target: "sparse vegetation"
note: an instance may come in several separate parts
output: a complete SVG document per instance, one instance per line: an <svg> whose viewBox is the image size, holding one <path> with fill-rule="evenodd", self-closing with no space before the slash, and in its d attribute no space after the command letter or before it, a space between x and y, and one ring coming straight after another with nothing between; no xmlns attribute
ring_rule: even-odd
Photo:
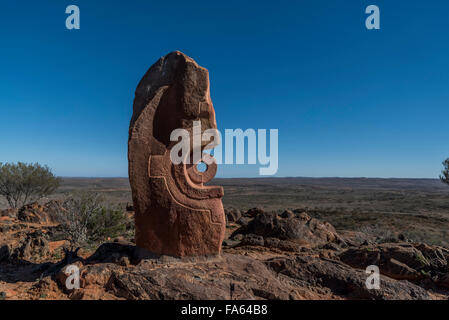
<svg viewBox="0 0 449 320"><path fill-rule="evenodd" d="M329 222L339 231L368 231L368 238L374 242L383 242L392 240L401 241L398 236L402 235L407 240L449 247L448 235L449 223L449 188L437 179L385 179L341 178L263 178L253 179L238 178L234 179L215 179L211 184L223 186L225 191L223 202L225 208L237 208L244 211L256 206L267 211L282 211L286 209L298 212L306 212L312 217Z"/></svg>
<svg viewBox="0 0 449 320"><path fill-rule="evenodd" d="M449 186L449 158L444 161L443 162L444 169L443 169L441 174L440 176L440 180L444 183L448 184Z"/></svg>
<svg viewBox="0 0 449 320"><path fill-rule="evenodd" d="M416 257L417 261L421 264L421 267L424 267L429 265L430 264L424 256L420 254L417 254Z"/></svg>
<svg viewBox="0 0 449 320"><path fill-rule="evenodd" d="M398 242L399 238L399 236L390 230L382 227L377 224L375 225L366 225L361 227L358 231L367 236L367 237L371 237L374 238L376 243L391 243Z"/></svg>
<svg viewBox="0 0 449 320"><path fill-rule="evenodd" d="M126 228L126 217L124 211L117 208L106 206L104 199L100 194L91 192L78 192L69 196L64 202L63 206L65 210L62 212L64 224L67 233L68 239L71 243L72 249L78 246L84 245L88 242L101 241L118 236L124 232Z"/></svg>
<svg viewBox="0 0 449 320"><path fill-rule="evenodd" d="M109 238L113 238L118 236L124 233L126 229L126 218L125 214L122 209L113 208L109 208L101 207L99 211L91 218L87 227L88 231L88 237L94 241L101 241Z"/></svg>
<svg viewBox="0 0 449 320"><path fill-rule="evenodd" d="M223 186L225 190L223 202L225 208L237 208L243 212L256 206L267 211L278 211L282 213L286 208L295 211L306 212L311 216L331 223L338 231L347 230L352 231L369 230L371 241L385 241L393 236L399 239L399 235L403 235L405 239L415 242L422 242L449 247L449 188L437 179L361 179L325 178L321 179L305 178L260 178L256 179L216 179L210 184ZM132 202L128 178L66 178L52 198L63 201L69 194L87 191L99 193L108 207L125 212L125 207ZM134 236L133 230L134 222L131 217L127 222L126 231L122 234L126 240L132 240ZM56 240L66 239L66 236L61 234Z"/></svg>
<svg viewBox="0 0 449 320"><path fill-rule="evenodd" d="M305 284L315 292L314 286L335 259L342 262L341 253L348 251L348 259L360 265L341 269L335 278L344 285L354 283L360 268L365 268L370 259L379 257L379 263L392 272L385 278L402 279L404 270L387 263L393 258L415 271L409 273L414 280L404 282L417 284L427 290L430 285L438 286L440 277L445 275L439 261L447 261L447 250L420 245L420 243L441 245L449 248L449 188L436 179L405 180L355 179L351 180L333 179L304 180L306 179L282 179L237 181L233 179L212 182L225 187L224 207L239 209L244 213L248 208L267 205L266 211L277 211L282 214L287 208L295 214L306 212L309 216L330 222L353 250L331 243L310 250L298 251L287 242L276 248L276 241L263 239L267 245L263 249L254 245L233 247L228 253L238 256L250 252L272 252L278 255L280 250L285 250L285 258L292 262L285 265L296 268L298 254L313 261L316 274ZM111 290L109 276L104 277L106 269L136 275L133 263L133 247L125 244L104 244L105 240L114 240L118 238L134 243L132 202L126 179L79 179L66 179L55 197L60 205L56 207L62 225L28 223L11 219L0 220L0 235L13 250L9 249L2 254L12 252L11 258L2 261L5 272L0 272L0 281L12 281L19 284L27 281L35 283L28 292L24 292L23 287L10 285L23 297L35 299L80 298L60 290L65 278L56 276L64 265L80 262L83 279L97 279L84 293L83 299L91 298L91 288L109 298L115 298L116 291ZM139 277L131 279L125 290L134 290L134 284L148 279L147 273L142 273ZM204 266L194 263L182 272L204 273ZM234 266L236 259L222 266L226 272ZM235 238L225 244L225 250L242 239ZM227 230L229 234L241 226L236 224ZM162 268L168 277L173 276L169 268ZM168 292L166 287L155 286L155 290ZM248 258L258 257L267 261L263 254L252 255ZM32 269L37 271L30 273L30 262L39 266ZM176 295L179 291L179 285L170 289ZM297 285L297 280L283 277L282 281L288 280ZM386 251L378 244L387 242L383 248L394 248ZM326 287L325 292L333 292L337 287L332 286L332 290ZM238 267L232 275L238 275L242 268ZM291 286L288 292L294 292L298 287ZM10 299L10 290L2 299ZM272 196L269 203L264 202L267 196ZM67 244L67 240L71 241L71 249ZM441 253L446 257L439 260ZM140 264L137 270L144 270ZM31 245L31 250L24 250Z"/></svg>
<svg viewBox="0 0 449 320"><path fill-rule="evenodd" d="M0 195L4 196L11 208L17 208L40 199L53 193L60 186L60 179L55 177L48 166L43 166L37 163L29 164L18 162L17 164L11 163L0 163Z"/></svg>

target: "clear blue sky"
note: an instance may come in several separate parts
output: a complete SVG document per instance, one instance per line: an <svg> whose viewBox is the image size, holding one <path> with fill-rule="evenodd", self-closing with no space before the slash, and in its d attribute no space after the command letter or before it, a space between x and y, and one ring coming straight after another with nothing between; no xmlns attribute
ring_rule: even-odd
<svg viewBox="0 0 449 320"><path fill-rule="evenodd" d="M0 161L21 161L46 163L60 176L127 176L127 136L135 87L147 69L161 56L173 50L182 51L210 70L211 94L220 128L279 128L279 176L410 177L437 177L441 168L441 161L449 155L449 26L448 21L449 1L357 0L261 1L165 1L41 0L37 1L3 1L0 7ZM379 5L381 12L381 31L368 31L365 27L365 8L370 4ZM219 168L219 177L257 176L258 166L223 166ZM71 4L79 5L81 12L81 30L67 30L65 8Z"/></svg>

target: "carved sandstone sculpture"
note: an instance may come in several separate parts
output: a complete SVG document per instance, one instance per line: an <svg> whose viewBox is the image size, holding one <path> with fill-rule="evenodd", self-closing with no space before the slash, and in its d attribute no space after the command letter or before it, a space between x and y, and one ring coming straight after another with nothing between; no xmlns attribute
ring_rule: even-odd
<svg viewBox="0 0 449 320"><path fill-rule="evenodd" d="M210 97L208 71L200 66L192 59L180 52L172 52L159 60L149 69L140 82L136 90L129 133L128 153L129 163L129 175L135 211L136 238L136 246L156 254L180 257L186 256L219 254L225 231L225 220L222 202L223 192L222 187L205 186L215 175L217 167L215 162L207 166L207 170L203 173L198 171L196 164L173 164L170 158L170 150L177 142L170 141L170 134L175 129L182 128L187 130L192 138L194 121L200 121L202 130L216 129L215 113ZM202 142L201 147L203 151L207 143Z"/></svg>

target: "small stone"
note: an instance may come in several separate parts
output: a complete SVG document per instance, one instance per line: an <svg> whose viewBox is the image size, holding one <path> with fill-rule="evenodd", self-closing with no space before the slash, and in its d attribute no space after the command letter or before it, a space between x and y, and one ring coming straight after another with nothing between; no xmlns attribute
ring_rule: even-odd
<svg viewBox="0 0 449 320"><path fill-rule="evenodd" d="M238 245L239 243L240 245L240 241L230 240L232 239L227 239L223 241L223 246L229 247L233 247Z"/></svg>
<svg viewBox="0 0 449 320"><path fill-rule="evenodd" d="M122 256L119 260L119 265L126 267L128 267L130 265L130 261L128 257L126 256Z"/></svg>
<svg viewBox="0 0 449 320"><path fill-rule="evenodd" d="M232 239L235 241L240 241L244 238L243 234L236 234Z"/></svg>
<svg viewBox="0 0 449 320"><path fill-rule="evenodd" d="M237 222L239 225L243 226L247 226L252 219L248 217L241 217Z"/></svg>
<svg viewBox="0 0 449 320"><path fill-rule="evenodd" d="M259 246L264 246L264 238L261 236L260 236L253 234L249 234L245 236L241 242L240 245Z"/></svg>
<svg viewBox="0 0 449 320"><path fill-rule="evenodd" d="M225 209L225 213L227 221L227 222L231 222L234 223L238 221L240 219L242 215L240 211L240 210L232 208L233 209Z"/></svg>
<svg viewBox="0 0 449 320"><path fill-rule="evenodd" d="M288 210L284 211L280 216L283 218L294 218L295 216L295 215L292 211Z"/></svg>
<svg viewBox="0 0 449 320"><path fill-rule="evenodd" d="M265 213L263 212L265 211L259 208L253 208L251 209L250 209L242 215L245 217L254 218L257 216L257 215Z"/></svg>

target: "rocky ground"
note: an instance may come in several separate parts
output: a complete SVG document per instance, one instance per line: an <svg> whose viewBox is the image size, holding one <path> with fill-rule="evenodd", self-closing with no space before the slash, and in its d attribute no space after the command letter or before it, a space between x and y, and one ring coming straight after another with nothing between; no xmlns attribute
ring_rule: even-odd
<svg viewBox="0 0 449 320"><path fill-rule="evenodd" d="M57 203L51 202L43 206L34 204L17 211L5 210L0 212L0 299L249 299L449 299L449 249L412 242L401 236L385 244L356 232L337 232L331 224L313 218L301 211L286 211L280 214L265 212L259 209L252 209L242 213L237 210L227 211L228 231L221 256L179 260L165 256L148 259L138 259L132 239L114 239L95 248L84 248L75 256L67 256L65 250L68 246L63 230L54 220L54 212L57 208ZM365 284L368 275L364 272L368 265L377 265L382 273L380 290L368 290ZM66 290L67 264L76 264L80 269L80 289Z"/></svg>

